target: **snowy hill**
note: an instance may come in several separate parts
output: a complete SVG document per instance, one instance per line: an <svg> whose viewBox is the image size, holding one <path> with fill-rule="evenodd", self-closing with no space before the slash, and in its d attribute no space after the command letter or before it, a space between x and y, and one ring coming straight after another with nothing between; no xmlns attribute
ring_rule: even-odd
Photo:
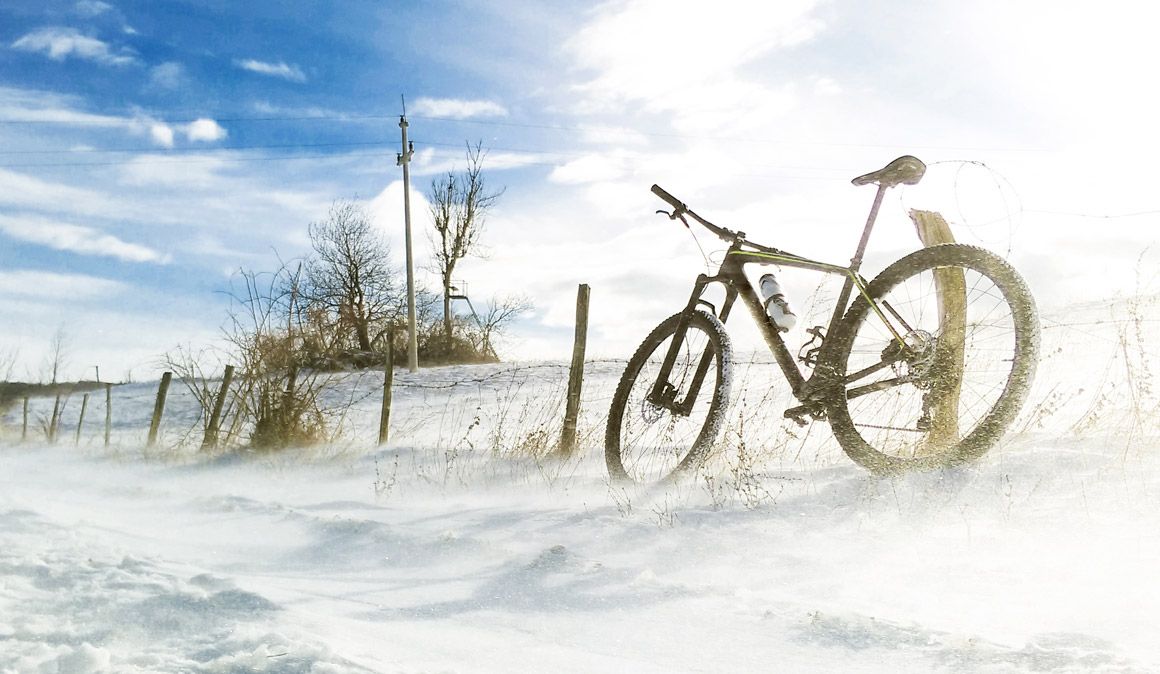
<svg viewBox="0 0 1160 674"><path fill-rule="evenodd" d="M1044 360L1029 407L1001 446L967 469L879 480L846 459L823 424L801 432L779 421L784 395L769 364L742 366L724 450L702 480L665 490L628 491L608 485L599 453L603 416L622 363L590 363L581 428L582 457L561 463L541 455L559 432L566 368L556 364L499 365L398 374L391 445L374 448L381 380L376 373L344 375L330 394L350 410L334 418L335 441L325 447L261 455L200 456L196 406L174 384L158 450L142 450L156 382L115 388L113 446L103 447L103 401L91 408L79 446L74 446L77 401L70 401L59 443L19 443L19 410L8 410L0 453L0 672L637 672L1158 671L1160 656L1152 623L1160 608L1155 569L1160 553L1160 439L1155 398L1143 378L1155 338L1151 322L1129 321L1122 308L1098 306L1044 317Z"/></svg>

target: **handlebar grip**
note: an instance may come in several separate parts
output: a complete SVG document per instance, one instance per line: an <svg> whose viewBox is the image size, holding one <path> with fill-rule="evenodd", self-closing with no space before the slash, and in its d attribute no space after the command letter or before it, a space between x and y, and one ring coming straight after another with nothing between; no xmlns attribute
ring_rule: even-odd
<svg viewBox="0 0 1160 674"><path fill-rule="evenodd" d="M688 210L687 206L657 185L653 183L651 190L654 194L672 206L678 212L684 212Z"/></svg>

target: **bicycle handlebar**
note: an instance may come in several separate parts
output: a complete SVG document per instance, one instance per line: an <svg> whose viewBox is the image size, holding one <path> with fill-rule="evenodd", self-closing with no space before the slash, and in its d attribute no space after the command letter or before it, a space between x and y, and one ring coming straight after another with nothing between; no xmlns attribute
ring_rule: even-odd
<svg viewBox="0 0 1160 674"><path fill-rule="evenodd" d="M682 202L654 183L650 189L654 194L673 207L674 211L669 215L670 219L680 219L684 222L684 214L687 214L722 240L733 242L737 238L738 234L726 228L719 227L697 215Z"/></svg>
<svg viewBox="0 0 1160 674"><path fill-rule="evenodd" d="M678 213L688 211L687 206L674 197L658 185L653 183L651 190L654 194L672 206Z"/></svg>

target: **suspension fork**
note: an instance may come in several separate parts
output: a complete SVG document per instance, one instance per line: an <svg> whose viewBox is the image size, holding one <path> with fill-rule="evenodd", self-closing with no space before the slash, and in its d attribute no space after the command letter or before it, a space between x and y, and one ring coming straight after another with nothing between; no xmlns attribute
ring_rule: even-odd
<svg viewBox="0 0 1160 674"><path fill-rule="evenodd" d="M712 308L711 304L701 299L706 287L711 283L720 282L726 288L726 297L720 310L715 313L717 317L723 324L727 319L738 294L737 290L731 278L724 274L712 277L701 273L697 278L688 302L681 314L659 374L647 399L650 403L662 407L682 416L691 415L692 408L716 355L712 349L707 349L701 356L684 400L676 401L677 389L669 380L693 315L699 305L704 304Z"/></svg>

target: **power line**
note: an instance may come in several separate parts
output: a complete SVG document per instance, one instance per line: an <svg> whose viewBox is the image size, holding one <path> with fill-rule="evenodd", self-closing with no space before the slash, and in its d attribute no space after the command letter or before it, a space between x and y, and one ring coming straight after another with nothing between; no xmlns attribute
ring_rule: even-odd
<svg viewBox="0 0 1160 674"><path fill-rule="evenodd" d="M379 153L307 154L296 154L258 157L252 156L218 156L198 158L170 159L163 155L155 154L144 155L144 158L151 161L142 162L136 159L111 161L26 163L20 164L0 164L0 168L74 168L112 166L145 163L168 165L200 164L215 163L292 161L306 159L331 159L344 160L349 158L372 157L395 157L395 152L383 152Z"/></svg>
<svg viewBox="0 0 1160 674"><path fill-rule="evenodd" d="M1160 215L1160 209L1148 210L1118 214L1098 214L1044 210L1024 210L1023 213L1028 213L1096 219L1122 219L1154 215Z"/></svg>
<svg viewBox="0 0 1160 674"><path fill-rule="evenodd" d="M108 154L130 153L153 154L188 154L263 149L285 149L339 147L384 146L392 145L393 141L379 141L361 141L343 142L236 145L222 146L211 148L169 148L160 150L154 147L112 148L94 148L90 147L63 149L31 150L0 150L0 155L79 154Z"/></svg>
<svg viewBox="0 0 1160 674"><path fill-rule="evenodd" d="M720 136L654 132L593 125L589 126L476 119L464 119L451 117L411 115L411 119L436 122L525 129L534 129L580 133L599 130L602 135L619 135L682 140L701 140L789 146L855 148L877 149L906 147L916 151L921 150L1046 153L1054 150L1042 148L979 147L932 145L915 145L908 143L879 143L789 140L740 136ZM326 115L242 116L211 118L220 123L323 122L366 122L396 120L399 115L368 114L364 115L330 114ZM112 118L85 120L77 119L26 119L0 119L0 124L19 125L59 125L90 126L130 125L137 121L131 118ZM208 116L195 118L157 121L167 124L189 124Z"/></svg>
<svg viewBox="0 0 1160 674"><path fill-rule="evenodd" d="M47 126L51 125L72 126L126 126L142 123L189 124L207 118L220 122L236 123L255 122L311 121L339 121L377 121L397 119L398 115L316 115L282 116L222 117L203 115L197 117L163 120L151 118L117 117L113 116L101 117L95 114L79 113L91 118L79 119L60 119L16 118L0 119L0 124L17 125Z"/></svg>
<svg viewBox="0 0 1160 674"><path fill-rule="evenodd" d="M185 148L161 151L150 148L133 148L56 150L0 151L0 155L11 154L26 156L42 154L65 155L75 152L81 154L122 154L141 153L137 158L103 161L2 163L0 168L61 168L123 165L145 163L168 164L197 164L229 162L293 161L305 159L332 159L341 160L349 158L391 156L387 152L286 154L271 156L235 156L228 153L250 150L338 147L387 147L394 142L366 141L362 142L281 144L269 145L233 146L213 149ZM559 158L593 156L592 152L501 147L490 147L488 151ZM854 172L848 168L760 165L742 165L751 168L781 171L815 171L835 173ZM828 179L814 176L731 173L736 176L812 180ZM461 148L464 144L433 141L418 141L419 146ZM536 165L559 166L560 160L525 160L521 165ZM172 158L172 155L195 155L194 157Z"/></svg>

